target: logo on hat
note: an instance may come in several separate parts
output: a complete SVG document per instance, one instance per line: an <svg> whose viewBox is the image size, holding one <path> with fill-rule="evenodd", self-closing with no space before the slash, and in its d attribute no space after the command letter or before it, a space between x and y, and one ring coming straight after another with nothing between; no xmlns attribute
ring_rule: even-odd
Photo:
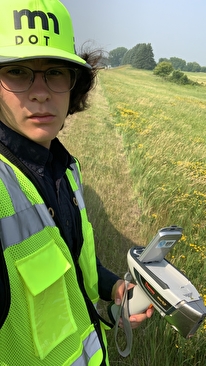
<svg viewBox="0 0 206 366"><path fill-rule="evenodd" d="M14 10L13 15L14 13L14 25L16 30L21 29L22 29L22 25L21 20L22 16L26 16L28 19L28 28L31 29L35 29L35 17L40 17L42 22L42 29L45 30L49 30L49 25L48 18L53 20L54 28L54 33L59 34L59 26L58 21L55 15L54 14L49 12L46 14L42 11L31 11L27 9L23 9L20 11Z"/></svg>
<svg viewBox="0 0 206 366"><path fill-rule="evenodd" d="M53 20L54 33L58 34L59 36L59 24L57 19L55 15L51 12L45 13L42 11L37 10L33 11L31 11L28 9L23 9L20 11L15 10L13 11L14 19L14 26L15 30L21 30L22 28L22 16L26 16L28 20L28 28L31 29L35 29L35 18L38 17L41 19L42 29L43 30L49 31L49 19ZM33 34L28 37L29 44L37 44L39 41L38 37ZM22 35L18 35L15 37L16 45L20 45L21 44L25 41ZM45 40L45 45L48 46L50 37L47 35L42 36Z"/></svg>

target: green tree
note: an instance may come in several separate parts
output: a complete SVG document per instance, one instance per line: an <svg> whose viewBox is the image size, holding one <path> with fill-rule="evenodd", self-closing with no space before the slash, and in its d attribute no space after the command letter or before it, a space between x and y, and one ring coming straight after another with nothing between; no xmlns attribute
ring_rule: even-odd
<svg viewBox="0 0 206 366"><path fill-rule="evenodd" d="M156 67L156 63L154 59L154 55L153 50L150 42L148 45L147 43L147 59L145 65L147 70L152 70Z"/></svg>
<svg viewBox="0 0 206 366"><path fill-rule="evenodd" d="M170 62L169 59L165 58L160 58L158 62L158 63L165 62Z"/></svg>
<svg viewBox="0 0 206 366"><path fill-rule="evenodd" d="M134 67L135 62L136 58L136 56L138 52L139 47L141 47L141 44L138 44L134 46L131 50L130 60L130 64Z"/></svg>
<svg viewBox="0 0 206 366"><path fill-rule="evenodd" d="M201 66L196 62L188 62L186 66L186 71L191 72L200 72L201 70Z"/></svg>
<svg viewBox="0 0 206 366"><path fill-rule="evenodd" d="M171 63L166 61L164 61L159 63L158 63L153 72L155 76L156 75L162 77L166 77L170 75L174 69Z"/></svg>
<svg viewBox="0 0 206 366"><path fill-rule="evenodd" d="M112 67L119 66L121 63L122 59L124 55L127 51L128 50L124 47L119 47L109 52L109 58L108 56L109 65L110 63Z"/></svg>
<svg viewBox="0 0 206 366"><path fill-rule="evenodd" d="M196 72L200 72L201 70L201 65L200 67L199 63L195 62L193 62L193 70L191 71Z"/></svg>
<svg viewBox="0 0 206 366"><path fill-rule="evenodd" d="M201 68L201 72L202 72L206 73L206 66L202 66Z"/></svg>
<svg viewBox="0 0 206 366"><path fill-rule="evenodd" d="M127 51L124 55L121 62L122 65L128 65L130 64L131 66L132 62L132 58L134 53L134 48L136 47L133 47L133 48Z"/></svg>
<svg viewBox="0 0 206 366"><path fill-rule="evenodd" d="M186 70L186 61L180 58L176 57L172 57L169 59L169 63L170 61L172 65L175 70Z"/></svg>
<svg viewBox="0 0 206 366"><path fill-rule="evenodd" d="M147 44L143 43L143 44L137 44L133 50L131 61L132 66L139 69L152 70L153 70L156 65L154 58L153 50L151 44Z"/></svg>
<svg viewBox="0 0 206 366"><path fill-rule="evenodd" d="M130 64L130 60L131 50L129 50L126 52L125 53L121 61L121 65L125 65Z"/></svg>
<svg viewBox="0 0 206 366"><path fill-rule="evenodd" d="M186 66L186 71L191 72L192 72L193 67L193 63L192 62L188 62Z"/></svg>

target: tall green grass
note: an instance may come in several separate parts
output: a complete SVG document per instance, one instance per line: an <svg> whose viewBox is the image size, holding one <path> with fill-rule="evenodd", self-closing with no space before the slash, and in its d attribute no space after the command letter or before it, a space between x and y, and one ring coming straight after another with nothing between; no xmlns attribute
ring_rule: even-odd
<svg viewBox="0 0 206 366"><path fill-rule="evenodd" d="M178 224L184 228L184 234L181 244L176 246L173 251L173 257L180 262L182 269L189 272L202 293L206 293L206 281L205 263L206 247L205 243L206 201L206 103L206 87L184 87L169 83L156 78L149 72L138 71L130 68L101 71L100 79L114 118L116 127L122 135L129 162L135 190L141 214L139 219L142 224L141 237L145 245L157 229L165 225Z"/></svg>
<svg viewBox="0 0 206 366"><path fill-rule="evenodd" d="M136 70L129 67L123 67L109 70L102 70L99 74L99 82L91 101L92 105L89 110L68 120L64 129L61 133L61 139L71 152L80 159L85 187L85 196L89 215L94 227L98 255L104 264L122 276L127 269L126 253L133 244L147 244L160 227L175 224L183 227L184 233L182 240L178 243L167 258L189 277L206 301L205 229L206 217L206 190L205 186L206 174L206 86L180 86L166 82L153 76L152 72ZM160 366L193 366L206 364L206 325L202 326L190 340L186 340L173 330L156 311L153 317L134 331L134 343L132 353L126 360L118 355L114 341L114 331L108 332L108 340L111 365ZM106 311L102 303L102 312L106 317Z"/></svg>

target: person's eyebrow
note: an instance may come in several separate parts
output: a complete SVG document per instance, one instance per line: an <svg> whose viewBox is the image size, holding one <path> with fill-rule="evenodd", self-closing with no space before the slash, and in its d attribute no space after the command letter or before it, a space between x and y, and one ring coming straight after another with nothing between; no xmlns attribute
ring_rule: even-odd
<svg viewBox="0 0 206 366"><path fill-rule="evenodd" d="M55 59L54 57L54 59L50 58L45 60L48 60L44 62L47 64L68 64L68 62L64 60L59 59Z"/></svg>

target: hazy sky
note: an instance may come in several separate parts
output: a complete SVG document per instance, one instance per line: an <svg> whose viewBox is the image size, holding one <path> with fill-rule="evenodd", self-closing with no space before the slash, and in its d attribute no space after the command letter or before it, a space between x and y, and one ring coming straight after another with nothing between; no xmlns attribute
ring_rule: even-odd
<svg viewBox="0 0 206 366"><path fill-rule="evenodd" d="M183 59L187 62L197 61L201 66L206 66L206 0L61 0L70 12L73 22L77 51L85 41L91 40L94 41L94 46L103 48L107 51L120 47L125 47L130 49L139 43L151 43L156 61L163 57L178 57Z"/></svg>

